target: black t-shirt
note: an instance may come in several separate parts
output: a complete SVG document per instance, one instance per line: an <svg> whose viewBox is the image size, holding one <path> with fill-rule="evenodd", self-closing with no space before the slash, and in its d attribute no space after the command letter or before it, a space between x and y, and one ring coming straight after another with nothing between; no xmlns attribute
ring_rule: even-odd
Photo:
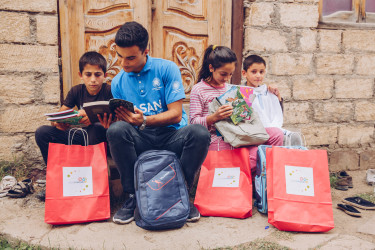
<svg viewBox="0 0 375 250"><path fill-rule="evenodd" d="M63 104L64 105L70 108L77 106L78 109L82 109L83 105L83 103L89 102L100 101L105 101L109 100L113 97L111 91L111 86L104 82L100 91L97 95L90 95L86 88L85 84L80 84L72 87L64 101Z"/></svg>

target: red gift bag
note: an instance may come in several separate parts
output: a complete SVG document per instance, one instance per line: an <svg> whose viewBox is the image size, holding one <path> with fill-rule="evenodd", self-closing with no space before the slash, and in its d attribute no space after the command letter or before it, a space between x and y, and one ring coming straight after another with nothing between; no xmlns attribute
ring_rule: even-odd
<svg viewBox="0 0 375 250"><path fill-rule="evenodd" d="M268 222L280 230L287 231L310 232L324 232L333 229L334 225L330 185L327 154L325 150L302 150L273 147L266 150L267 170L267 186L268 208Z"/></svg>
<svg viewBox="0 0 375 250"><path fill-rule="evenodd" d="M233 150L213 151L209 151L207 156L201 168L194 204L203 216L217 216L222 217L245 218L252 216L252 188L249 155L249 150L246 148L236 148Z"/></svg>
<svg viewBox="0 0 375 250"><path fill-rule="evenodd" d="M110 218L110 207L109 194L108 175L106 155L106 146L104 142L96 145L83 146L77 145L69 145L50 143L48 155L46 183L45 216L45 222L49 224L68 224L104 220Z"/></svg>

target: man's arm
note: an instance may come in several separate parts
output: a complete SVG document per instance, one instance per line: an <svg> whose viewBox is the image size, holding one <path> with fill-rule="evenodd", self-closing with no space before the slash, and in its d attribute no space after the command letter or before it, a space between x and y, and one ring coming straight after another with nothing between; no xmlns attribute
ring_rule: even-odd
<svg viewBox="0 0 375 250"><path fill-rule="evenodd" d="M159 114L155 115L147 116L147 121L146 126L161 127L170 125L175 124L180 122L182 118L182 109L183 99L174 102L167 105L168 110ZM143 112L139 109L135 107L135 113L133 113L123 107L118 107L115 112L119 120L123 120L135 126L140 126L143 122Z"/></svg>

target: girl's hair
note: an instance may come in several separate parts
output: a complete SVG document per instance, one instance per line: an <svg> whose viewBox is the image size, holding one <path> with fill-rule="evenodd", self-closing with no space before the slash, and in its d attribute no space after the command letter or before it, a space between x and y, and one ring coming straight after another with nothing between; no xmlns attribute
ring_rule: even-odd
<svg viewBox="0 0 375 250"><path fill-rule="evenodd" d="M237 58L235 53L229 48L225 46L221 46L211 45L205 50L202 65L199 72L198 76L197 81L198 82L203 79L207 79L211 77L212 73L209 69L209 65L211 64L214 69L215 69L219 68L228 63L233 63L233 62L237 63Z"/></svg>

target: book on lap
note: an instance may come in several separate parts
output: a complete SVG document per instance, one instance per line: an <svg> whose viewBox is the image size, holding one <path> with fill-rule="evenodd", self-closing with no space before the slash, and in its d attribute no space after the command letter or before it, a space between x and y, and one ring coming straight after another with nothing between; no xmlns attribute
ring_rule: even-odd
<svg viewBox="0 0 375 250"><path fill-rule="evenodd" d="M78 111L72 109L68 109L70 110L66 110L52 113L46 113L45 116L47 116L47 120L50 121L61 123L67 123L73 125L80 125L79 121L82 119L82 118L83 117L78 115Z"/></svg>

